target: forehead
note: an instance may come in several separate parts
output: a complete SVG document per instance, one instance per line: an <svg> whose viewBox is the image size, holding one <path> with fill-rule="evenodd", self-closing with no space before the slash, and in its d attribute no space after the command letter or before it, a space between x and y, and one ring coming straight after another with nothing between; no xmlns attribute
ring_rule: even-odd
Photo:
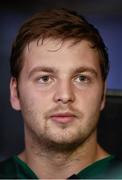
<svg viewBox="0 0 122 180"><path fill-rule="evenodd" d="M43 65L50 66L52 65L56 67L56 66L65 69L66 67L68 68L78 66L76 67L84 65L85 66L92 66L98 68L100 63L99 60L100 58L97 49L93 48L91 43L85 40L82 40L81 42L74 44L72 40L70 40L63 42L61 40L47 39L42 42L41 40L39 41L35 41L31 42L28 46L27 45L24 51L24 66L28 66L28 68L33 68L31 67L36 66Z"/></svg>
<svg viewBox="0 0 122 180"><path fill-rule="evenodd" d="M44 51L53 52L61 51L65 49L75 49L76 47L77 51L80 47L80 49L84 47L88 49L92 49L92 50L97 51L95 48L91 48L93 47L93 45L90 41L86 40L84 40L78 41L73 39L65 40L64 41L60 39L46 38L48 39L41 40L43 39L33 41L26 45L24 52L26 53L30 53L35 49L37 50L38 49L43 51L44 53Z"/></svg>

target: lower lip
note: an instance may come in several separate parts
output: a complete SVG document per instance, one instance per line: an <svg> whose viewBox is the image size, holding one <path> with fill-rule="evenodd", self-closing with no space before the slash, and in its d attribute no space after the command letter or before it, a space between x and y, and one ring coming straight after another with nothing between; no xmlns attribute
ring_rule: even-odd
<svg viewBox="0 0 122 180"><path fill-rule="evenodd" d="M63 123L68 123L72 122L75 118L74 116L52 116L51 119L56 122Z"/></svg>

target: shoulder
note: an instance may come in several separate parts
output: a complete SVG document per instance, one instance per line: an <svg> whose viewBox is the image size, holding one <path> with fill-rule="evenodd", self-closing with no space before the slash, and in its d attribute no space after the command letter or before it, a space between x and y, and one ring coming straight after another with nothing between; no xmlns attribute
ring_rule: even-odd
<svg viewBox="0 0 122 180"><path fill-rule="evenodd" d="M117 179L121 178L122 180L122 160L118 159L120 158L115 157L111 159L108 166L106 173L106 175L108 178L112 178L113 179L114 178L116 179L119 178Z"/></svg>
<svg viewBox="0 0 122 180"><path fill-rule="evenodd" d="M10 158L0 162L0 179L3 178L3 179L7 179L15 177L16 178L15 176L16 172L15 174L16 170L16 164L13 157Z"/></svg>
<svg viewBox="0 0 122 180"><path fill-rule="evenodd" d="M116 157L114 156L109 156L105 158L97 161L94 163L90 165L81 171L80 172L78 175L79 178L82 179L122 179L122 161Z"/></svg>

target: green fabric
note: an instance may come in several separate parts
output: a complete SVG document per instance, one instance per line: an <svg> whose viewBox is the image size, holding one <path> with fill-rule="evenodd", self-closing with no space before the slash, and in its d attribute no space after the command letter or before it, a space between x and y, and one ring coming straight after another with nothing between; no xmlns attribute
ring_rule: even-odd
<svg viewBox="0 0 122 180"><path fill-rule="evenodd" d="M108 178L113 178L115 176L114 173L116 172L111 172L111 175L110 172L112 167L113 169L114 164L113 164L115 161L116 160L114 156L110 156L108 157L97 161L91 165L90 165L84 169L79 173L76 175L80 178L84 178L87 179L92 178L90 179L101 178L103 179ZM120 178L121 177L122 179L122 171L120 175L120 173L115 175L117 176L116 177L116 178ZM121 163L121 172L122 170L122 161ZM112 175L113 177L111 177Z"/></svg>
<svg viewBox="0 0 122 180"><path fill-rule="evenodd" d="M97 161L91 165L80 171L78 174L71 177L68 178L70 179L74 178L81 179L113 179L122 179L122 162L115 157L114 156L110 156L101 160ZM0 163L0 179L38 179L38 178L35 174L28 166L28 165L21 160L16 156L14 156L9 159Z"/></svg>
<svg viewBox="0 0 122 180"><path fill-rule="evenodd" d="M21 160L16 156L12 157L14 158L15 162L19 165L17 169L15 170L17 170L17 174L20 180L21 179L28 179L26 178L33 179L38 179L38 178L34 173L29 167L28 165Z"/></svg>

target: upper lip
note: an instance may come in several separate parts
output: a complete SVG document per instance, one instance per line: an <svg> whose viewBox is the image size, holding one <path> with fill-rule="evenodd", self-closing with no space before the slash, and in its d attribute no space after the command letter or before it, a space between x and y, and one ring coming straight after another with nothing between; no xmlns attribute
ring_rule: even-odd
<svg viewBox="0 0 122 180"><path fill-rule="evenodd" d="M50 116L52 117L75 117L77 116L73 113L69 112L58 112L60 113L55 113Z"/></svg>

